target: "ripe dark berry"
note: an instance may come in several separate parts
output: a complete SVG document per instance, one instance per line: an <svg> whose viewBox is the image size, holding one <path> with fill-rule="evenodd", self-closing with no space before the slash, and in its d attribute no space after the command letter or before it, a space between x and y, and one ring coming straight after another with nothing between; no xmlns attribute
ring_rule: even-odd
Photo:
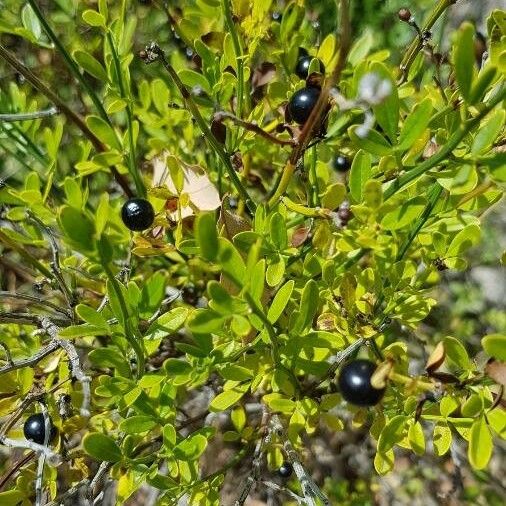
<svg viewBox="0 0 506 506"><path fill-rule="evenodd" d="M287 478L291 475L293 471L293 467L292 466L289 462L286 461L282 463L282 464L278 470L279 475L283 478Z"/></svg>
<svg viewBox="0 0 506 506"><path fill-rule="evenodd" d="M44 444L45 434L45 421L43 413L37 413L27 418L24 425L23 430L25 438L38 444ZM53 425L50 419L50 428L51 426L49 441L53 440L56 435L56 429Z"/></svg>
<svg viewBox="0 0 506 506"><path fill-rule="evenodd" d="M359 406L372 406L378 403L383 396L385 389L377 389L372 387L371 382L371 378L377 366L371 361L363 359L358 359L347 363L341 369L338 380L340 391L344 399L350 403Z"/></svg>
<svg viewBox="0 0 506 506"><path fill-rule="evenodd" d="M181 296L184 302L190 305L195 306L199 299L199 294L197 289L194 284L188 282L181 290Z"/></svg>
<svg viewBox="0 0 506 506"><path fill-rule="evenodd" d="M346 172L351 168L351 164L349 159L345 156L341 154L338 154L334 160L333 165L335 170L339 172Z"/></svg>
<svg viewBox="0 0 506 506"><path fill-rule="evenodd" d="M309 117L320 96L320 89L311 87L306 87L296 92L291 98L288 104L287 110L290 119L301 125L305 123Z"/></svg>
<svg viewBox="0 0 506 506"><path fill-rule="evenodd" d="M295 72L298 77L302 79L307 79L311 62L314 57L308 56L304 56L299 58L296 65ZM326 73L325 72L325 67L322 62L318 59L319 65L319 69L322 74Z"/></svg>
<svg viewBox="0 0 506 506"><path fill-rule="evenodd" d="M123 222L127 228L133 231L141 231L150 227L153 223L155 214L154 215L154 210L150 202L145 199L139 198L132 198L125 202L122 208L121 215Z"/></svg>

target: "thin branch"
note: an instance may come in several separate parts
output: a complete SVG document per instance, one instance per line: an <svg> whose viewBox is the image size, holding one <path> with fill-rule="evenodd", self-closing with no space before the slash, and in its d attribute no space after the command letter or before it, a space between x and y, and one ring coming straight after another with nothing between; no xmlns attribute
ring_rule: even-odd
<svg viewBox="0 0 506 506"><path fill-rule="evenodd" d="M75 304L75 298L71 291L67 285L63 276L60 263L58 246L54 236L52 230L46 225L36 216L30 211L28 215L31 220L35 222L42 231L45 232L48 237L52 252L53 260L51 264L51 270L66 300L69 307L72 308Z"/></svg>
<svg viewBox="0 0 506 506"><path fill-rule="evenodd" d="M50 343L36 352L31 356L25 359L22 359L14 362L12 361L6 365L0 368L0 375L6 373L19 369L26 367L32 367L49 355L58 349L59 345L57 342L51 341Z"/></svg>
<svg viewBox="0 0 506 506"><path fill-rule="evenodd" d="M35 454L31 452L25 456L15 463L6 473L0 480L0 490L2 490L5 485L11 478L15 473L32 459Z"/></svg>
<svg viewBox="0 0 506 506"><path fill-rule="evenodd" d="M0 114L0 122L7 122L28 121L36 119L44 118L52 116L58 114L58 109L54 106L44 110L25 113Z"/></svg>
<svg viewBox="0 0 506 506"><path fill-rule="evenodd" d="M8 438L0 434L0 444L4 444L2 445L13 448L27 449L31 450L39 454L42 453L52 462L58 462L60 459L59 455L55 453L47 447L28 440L16 440Z"/></svg>
<svg viewBox="0 0 506 506"><path fill-rule="evenodd" d="M284 146L292 146L297 142L293 139L282 139L264 130L259 126L255 123L250 122L243 120L231 113L224 111L218 111L214 116L214 120L221 122L226 119L233 121L236 124L248 130L258 134L263 137L267 140L273 143Z"/></svg>
<svg viewBox="0 0 506 506"><path fill-rule="evenodd" d="M81 488L88 486L90 482L89 479L84 479L75 485L70 488L65 492L57 497L54 501L47 503L46 506L60 506L65 503L65 501L73 497L77 493L78 493Z"/></svg>
<svg viewBox="0 0 506 506"><path fill-rule="evenodd" d="M46 457L44 453L41 453L39 456L37 470L36 480L35 484L36 496L35 506L43 506L43 477L45 461ZM43 402L39 402L44 419L44 431L45 429L43 446L49 448L50 435L51 431L51 422L46 405Z"/></svg>
<svg viewBox="0 0 506 506"><path fill-rule="evenodd" d="M253 487L260 477L260 468L264 445L267 444L270 439L270 433L268 425L270 417L269 412L264 408L260 426L261 430L261 436L257 442L254 452L251 472L249 474L245 482L237 500L234 502L234 506L243 506Z"/></svg>
<svg viewBox="0 0 506 506"><path fill-rule="evenodd" d="M278 415L274 414L271 419L271 423L272 431L276 433L282 442L287 458L293 468L297 478L301 486L302 492L307 506L317 506L316 499L320 499L325 506L330 506L330 501L314 482L309 474L305 470L300 461L298 455L288 437Z"/></svg>
<svg viewBox="0 0 506 506"><path fill-rule="evenodd" d="M291 491L291 490L285 487L282 487L275 483L270 481L260 480L258 482L273 490L279 492L284 493L288 495L300 505L304 505L306 503L305 502L304 498Z"/></svg>
<svg viewBox="0 0 506 506"><path fill-rule="evenodd" d="M338 0L340 7L339 11L341 17L339 25L340 39L339 57L336 65L330 77L326 80L321 92L318 100L311 112L309 117L305 123L296 145L295 145L283 170L282 176L273 195L268 202L269 207L276 205L285 192L293 177L293 174L298 161L303 155L310 141L321 124L329 103L329 96L331 88L339 81L342 72L345 66L351 45L351 27L349 15L349 0Z"/></svg>
<svg viewBox="0 0 506 506"><path fill-rule="evenodd" d="M26 294L22 294L15 292L4 291L0 291L0 298L16 299L28 301L40 306L44 306L54 310L65 315L66 317L70 318L71 316L67 310L48 301L41 299L37 297Z"/></svg>
<svg viewBox="0 0 506 506"><path fill-rule="evenodd" d="M72 109L47 85L22 63L9 51L4 46L0 45L0 57L4 59L7 63L23 76L36 89L50 100L67 119L76 125L92 144L97 151L102 152L108 150L103 144L88 127L82 118ZM119 173L115 167L109 168L115 179L128 197L134 197L133 193L129 187L127 182L123 175Z"/></svg>
<svg viewBox="0 0 506 506"><path fill-rule="evenodd" d="M182 82L174 68L168 62L163 51L157 44L153 42L140 54L141 58L147 63L151 63L160 60L179 91L185 103L187 108L191 113L206 139L218 156L222 162L232 183L245 203L251 215L255 214L256 206L243 185L232 165L229 157L219 142L211 131L187 88Z"/></svg>

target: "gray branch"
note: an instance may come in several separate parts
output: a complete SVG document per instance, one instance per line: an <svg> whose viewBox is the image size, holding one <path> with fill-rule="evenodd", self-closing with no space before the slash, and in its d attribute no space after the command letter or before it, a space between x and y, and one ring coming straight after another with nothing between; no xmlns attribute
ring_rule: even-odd
<svg viewBox="0 0 506 506"><path fill-rule="evenodd" d="M54 106L45 110L37 111L26 113L15 113L11 114L5 113L0 114L0 122L8 122L27 121L53 116L58 114L58 109Z"/></svg>
<svg viewBox="0 0 506 506"><path fill-rule="evenodd" d="M330 506L330 501L313 481L300 462L298 455L286 434L278 415L273 415L271 419L271 428L274 433L276 433L281 440L288 460L291 464L293 468L301 487L305 502L307 506L317 506L316 499L320 499L325 506Z"/></svg>

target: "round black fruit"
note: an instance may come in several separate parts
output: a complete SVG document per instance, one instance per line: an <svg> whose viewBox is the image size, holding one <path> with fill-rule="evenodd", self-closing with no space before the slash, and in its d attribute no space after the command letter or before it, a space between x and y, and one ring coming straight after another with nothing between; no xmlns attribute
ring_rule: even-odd
<svg viewBox="0 0 506 506"><path fill-rule="evenodd" d="M363 359L358 359L349 362L342 367L339 374L338 382L341 394L346 401L357 406L372 406L378 403L383 396L385 389L376 389L371 384L371 378L377 366L371 361Z"/></svg>
<svg viewBox="0 0 506 506"><path fill-rule="evenodd" d="M288 104L288 114L290 119L301 125L305 123L309 117L320 96L320 88L306 87L296 92L291 98Z"/></svg>
<svg viewBox="0 0 506 506"><path fill-rule="evenodd" d="M155 214L154 215L154 210L150 202L145 199L139 198L132 198L125 202L122 208L121 215L123 222L127 228L133 231L141 231L150 227L153 223Z"/></svg>
<svg viewBox="0 0 506 506"><path fill-rule="evenodd" d="M293 468L291 464L290 463L285 461L282 464L278 470L279 475L284 478L288 478L292 473L293 472Z"/></svg>
<svg viewBox="0 0 506 506"><path fill-rule="evenodd" d="M296 66L295 72L298 77L302 79L307 79L311 62L314 57L308 56L303 56L298 59ZM318 59L319 65L319 70L323 75L325 72L325 68L322 62Z"/></svg>
<svg viewBox="0 0 506 506"><path fill-rule="evenodd" d="M336 157L333 164L336 171L341 172L346 172L351 168L351 164L349 159L345 156L341 154L340 154L336 156Z"/></svg>
<svg viewBox="0 0 506 506"><path fill-rule="evenodd" d="M38 413L28 417L24 425L23 430L25 438L38 444L44 444L45 434L45 421L43 413ZM50 418L50 434L49 441L53 440L56 435L56 429L53 425Z"/></svg>

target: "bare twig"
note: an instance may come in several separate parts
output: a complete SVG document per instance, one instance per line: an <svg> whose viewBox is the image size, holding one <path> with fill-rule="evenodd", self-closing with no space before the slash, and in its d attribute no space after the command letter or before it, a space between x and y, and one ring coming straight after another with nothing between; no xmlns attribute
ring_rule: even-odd
<svg viewBox="0 0 506 506"><path fill-rule="evenodd" d="M2 374L26 367L32 367L44 358L52 353L59 348L59 343L51 341L50 343L36 352L31 356L27 358L16 361L11 361L6 365L0 368L0 374Z"/></svg>
<svg viewBox="0 0 506 506"><path fill-rule="evenodd" d="M0 348L2 348L4 350L6 358L7 363L10 365L14 364L13 363L13 362L10 350L7 345L1 342L0 343Z"/></svg>
<svg viewBox="0 0 506 506"><path fill-rule="evenodd" d="M218 111L214 116L214 120L221 122L226 119L233 121L236 124L248 130L256 133L273 143L285 146L292 146L297 142L293 139L282 139L264 130L258 125L254 123L243 120L231 113L224 111Z"/></svg>
<svg viewBox="0 0 506 506"><path fill-rule="evenodd" d="M260 477L260 466L263 453L263 448L270 438L270 433L268 425L270 416L269 412L264 407L261 423L261 436L257 442L254 453L251 471L248 476L239 495L238 499L234 502L234 506L243 506L253 487Z"/></svg>
<svg viewBox="0 0 506 506"><path fill-rule="evenodd" d="M44 468L46 456L43 452L39 455L35 487L36 493L36 497L35 506L43 506L43 478ZM49 447L50 436L51 430L51 422L46 405L42 402L39 402L44 419L44 442L42 446Z"/></svg>
<svg viewBox="0 0 506 506"><path fill-rule="evenodd" d="M25 440L16 440L8 438L0 434L0 443L6 446L13 448L28 449L33 451L39 454L42 453L52 462L59 462L60 457L49 448L43 445L38 444L31 441Z"/></svg>
<svg viewBox="0 0 506 506"><path fill-rule="evenodd" d="M101 482L110 468L112 467L112 464L108 462L102 462L97 472L92 480L89 484L86 494L89 501L93 501L96 488Z"/></svg>
<svg viewBox="0 0 506 506"><path fill-rule="evenodd" d="M6 473L0 480L0 490L2 490L6 483L25 465L33 458L35 452L29 452L28 454L16 462Z"/></svg>
<svg viewBox="0 0 506 506"><path fill-rule="evenodd" d="M273 415L271 419L271 427L273 432L276 433L281 440L288 460L293 468L301 487L305 502L309 506L317 506L316 500L318 499L326 506L330 506L330 501L313 481L300 462L298 455L288 437L280 420L278 415Z"/></svg>
<svg viewBox="0 0 506 506"><path fill-rule="evenodd" d="M72 317L67 310L57 305L45 300L41 299L37 297L26 294L22 294L15 292L4 291L0 291L0 298L6 298L24 300L29 302L33 302L34 304L47 307L63 314L68 317Z"/></svg>
<svg viewBox="0 0 506 506"><path fill-rule="evenodd" d="M90 412L89 410L90 406L91 395L90 388L91 379L89 376L85 375L81 367L79 356L73 344L69 341L58 337L59 328L47 318L41 316L40 321L40 325L57 345L65 351L70 361L70 368L72 376L81 383L83 396L80 412L83 417L90 417Z"/></svg>
<svg viewBox="0 0 506 506"><path fill-rule="evenodd" d="M68 286L63 276L60 263L58 246L54 237L52 230L46 225L36 216L29 211L28 215L32 221L36 223L40 229L46 233L48 237L52 252L53 260L51 264L51 270L66 300L69 307L72 308L75 304L74 296Z"/></svg>
<svg viewBox="0 0 506 506"><path fill-rule="evenodd" d="M296 494L289 489L285 487L282 487L275 483L270 481L260 480L258 482L269 488L278 492L280 492L284 493L288 495L298 503L296 504L302 505L305 503L304 498Z"/></svg>
<svg viewBox="0 0 506 506"><path fill-rule="evenodd" d="M55 500L50 502L45 505L48 506L59 506L65 503L65 501L73 497L77 493L78 493L81 488L88 486L90 482L89 479L84 479L75 485L70 488L64 493L58 496Z"/></svg>
<svg viewBox="0 0 506 506"><path fill-rule="evenodd" d="M26 121L48 117L58 114L58 109L55 107L51 107L47 109L39 111L24 113L4 114L0 114L0 122L9 122Z"/></svg>

